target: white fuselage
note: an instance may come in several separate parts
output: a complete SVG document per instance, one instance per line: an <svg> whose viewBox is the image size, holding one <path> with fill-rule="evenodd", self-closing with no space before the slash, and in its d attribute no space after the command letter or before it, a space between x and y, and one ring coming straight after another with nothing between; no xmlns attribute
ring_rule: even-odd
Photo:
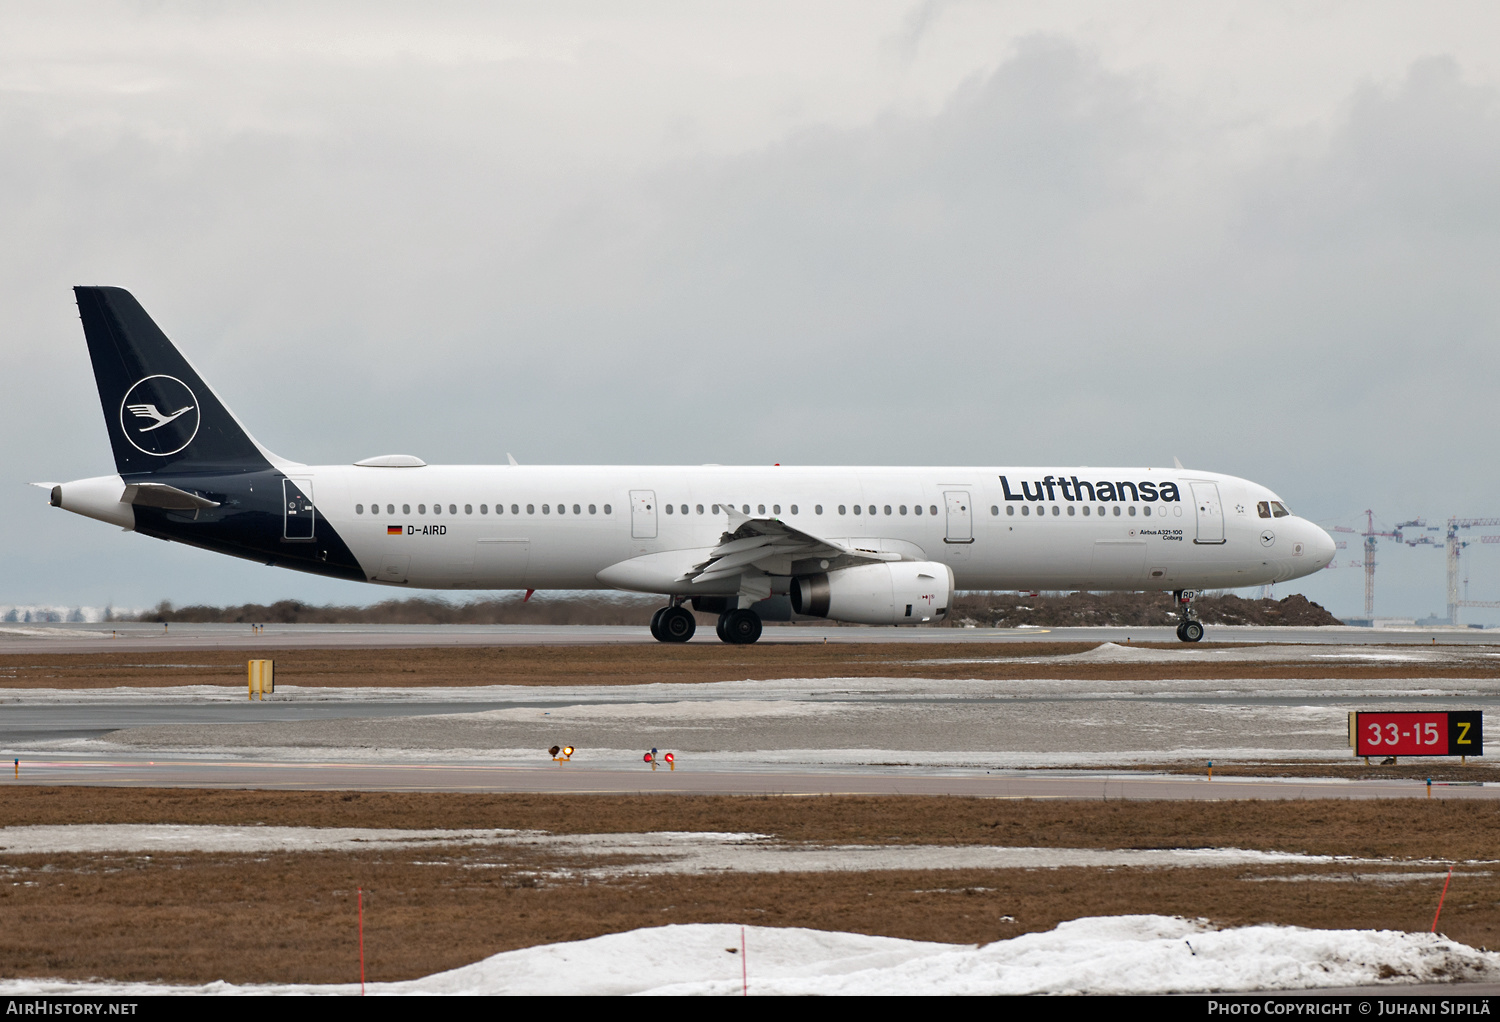
<svg viewBox="0 0 1500 1022"><path fill-rule="evenodd" d="M715 546L731 527L725 504L753 517L778 519L799 530L852 547L947 564L959 589L1076 589L1109 590L1232 588L1285 581L1325 567L1335 548L1325 531L1294 515L1263 518L1257 508L1278 498L1259 484L1220 474L1159 468L1131 469L747 467L445 466L400 467L312 466L284 468L353 551L370 581L421 588L482 589L622 588L681 594L720 591L676 580L697 553ZM619 571L622 563L661 567Z"/></svg>

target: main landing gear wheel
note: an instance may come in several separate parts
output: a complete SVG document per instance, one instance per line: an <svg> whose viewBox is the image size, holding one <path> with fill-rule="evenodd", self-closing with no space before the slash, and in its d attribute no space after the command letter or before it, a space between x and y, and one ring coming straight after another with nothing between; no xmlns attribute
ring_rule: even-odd
<svg viewBox="0 0 1500 1022"><path fill-rule="evenodd" d="M718 631L721 639L730 644L750 644L756 642L762 635L762 623L758 615L752 610L742 608L726 612L720 616Z"/></svg>
<svg viewBox="0 0 1500 1022"><path fill-rule="evenodd" d="M659 641L666 641L659 630L660 621L663 615L668 608L660 608L654 613L650 623L650 635Z"/></svg>
<svg viewBox="0 0 1500 1022"><path fill-rule="evenodd" d="M1201 640L1204 634L1204 629L1201 623L1194 621L1187 621L1180 625L1177 630L1178 637L1183 641L1190 642L1197 642Z"/></svg>
<svg viewBox="0 0 1500 1022"><path fill-rule="evenodd" d="M656 620L656 630L658 639L665 642L684 643L691 639L696 629L696 620L691 612L682 606L673 606L664 609Z"/></svg>

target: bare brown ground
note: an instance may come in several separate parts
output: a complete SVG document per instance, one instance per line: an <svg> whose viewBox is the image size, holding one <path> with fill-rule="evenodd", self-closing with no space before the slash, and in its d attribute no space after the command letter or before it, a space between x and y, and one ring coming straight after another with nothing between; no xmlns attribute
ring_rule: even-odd
<svg viewBox="0 0 1500 1022"><path fill-rule="evenodd" d="M1082 916L1147 913L1211 918L1222 925L1276 923L1314 927L1425 930L1430 923L1442 876L1420 883L1267 882L1287 870L1180 869L935 871L652 877L578 883L541 883L528 873L538 864L478 869L428 850L420 863L367 855L295 854L257 860L245 856L59 857L47 863L19 856L9 867L14 886L0 889L0 909L8 923L0 935L0 976L105 979L176 982L357 982L355 887L364 888L367 974L371 981L409 979L471 963L502 951L665 924L698 922L800 927L956 943L980 943L1050 928ZM1456 873L1441 927L1451 937L1479 947L1500 941L1494 909L1500 890L1495 877Z"/></svg>
<svg viewBox="0 0 1500 1022"><path fill-rule="evenodd" d="M1373 884L1371 873L1437 870L1409 863L1360 870L1367 880L1348 883L1350 867L997 870L639 877L586 882L546 876L569 860L531 858L522 850L424 849L361 854L0 856L0 975L208 982L356 982L355 887L365 888L367 962L371 980L410 978L469 963L499 951L668 923L705 922L807 927L948 942L982 942L1043 929L1080 916L1148 912L1210 918L1225 926L1269 922L1319 927L1427 929L1442 880ZM1057 803L928 798L640 798L168 791L6 788L0 813L3 823L138 821L397 826L534 826L560 832L678 829L754 830L791 840L912 841L1100 847L1182 847L1225 845L1370 856L1464 858L1493 856L1500 812L1470 803ZM1500 879L1485 865L1456 870L1440 929L1475 946L1500 946ZM1281 882L1290 875L1322 875L1330 881Z"/></svg>
<svg viewBox="0 0 1500 1022"><path fill-rule="evenodd" d="M1065 802L917 796L837 796L795 797L656 795L638 796L305 791L276 792L164 788L54 787L6 784L0 788L0 826L79 823L155 823L348 827L537 829L557 833L609 833L676 830L765 833L784 840L847 843L923 843L1102 848L1231 847L1367 857L1489 859L1500 855L1500 803L1467 801L1267 800L1211 802Z"/></svg>
<svg viewBox="0 0 1500 1022"><path fill-rule="evenodd" d="M1217 763L1213 770L1214 776L1338 778L1353 780L1422 780L1430 778L1435 782L1500 783L1500 766L1471 758L1466 764L1457 759L1417 758L1399 761L1394 765L1381 767L1379 759L1372 758L1368 766L1360 759L1332 763L1304 761ZM1110 768L1121 771L1206 775L1206 766L1201 760L1190 765L1179 762L1150 765L1128 764Z"/></svg>
<svg viewBox="0 0 1500 1022"><path fill-rule="evenodd" d="M276 679L283 684L338 687L372 686L591 685L712 682L725 680L838 677L1125 680L1299 678L1325 679L1426 678L1492 678L1500 676L1500 663L1476 659L1450 664L1335 664L1324 662L1133 664L1017 662L1084 652L1099 643L1011 642L946 644L918 643L867 644L665 645L556 646L358 650L275 650ZM239 650L0 655L0 688L96 688L122 686L245 685L246 660L266 654L250 646ZM1150 648L1179 648L1177 644L1156 644Z"/></svg>

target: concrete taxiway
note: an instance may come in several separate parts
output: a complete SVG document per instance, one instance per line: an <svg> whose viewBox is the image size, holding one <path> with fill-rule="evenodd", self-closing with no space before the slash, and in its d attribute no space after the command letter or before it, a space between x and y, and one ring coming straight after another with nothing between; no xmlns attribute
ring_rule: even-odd
<svg viewBox="0 0 1500 1022"><path fill-rule="evenodd" d="M0 689L0 756L22 759L27 780L49 783L606 792L649 790L797 794L907 792L1046 798L1102 798L1112 785L1125 798L1393 797L1426 791L1409 782L1302 782L1219 780L1209 789L1185 780L1126 773L1101 783L1099 774L1164 763L1348 761L1347 714L1358 709L1500 710L1500 649L1476 644L1381 647L1349 643L1173 646L1159 649L1107 644L1069 655L1007 656L1004 662L1023 673L1029 663L1049 677L909 677L907 653L880 664L888 677L758 678L690 683L486 685L413 688L285 685L266 701L248 702L243 688L218 685L68 689ZM959 642L923 665L979 674L995 655ZM853 635L967 637L979 630L835 629ZM640 766L645 749L673 750L681 768L674 774ZM544 751L554 744L578 747L575 763L550 765ZM1450 797L1490 798L1492 788L1463 787ZM1037 770L1090 771L1078 777L1041 776ZM617 636L632 629L557 629ZM1380 673L1349 669L1378 664ZM755 672L753 652L742 669Z"/></svg>
<svg viewBox="0 0 1500 1022"><path fill-rule="evenodd" d="M431 625L267 625L257 633L248 624L178 624L167 627L147 623L75 624L58 625L0 624L0 653L109 652L124 648L155 651L229 648L288 649L358 649L487 646L653 644L647 628L632 626ZM769 625L764 631L761 643L917 642L932 643L1067 641L1072 642L1178 642L1173 629L1166 627L1112 628L894 628ZM1495 644L1497 633L1480 629L1379 629L1348 627L1291 628L1238 626L1208 626L1204 643L1422 644ZM719 643L711 628L700 627L692 643Z"/></svg>
<svg viewBox="0 0 1500 1022"><path fill-rule="evenodd" d="M1500 784L1434 783L1430 796L1424 783L1413 781L1348 781L1333 779L1184 778L1179 776L1109 773L1064 775L1010 771L941 773L930 771L704 771L689 769L600 770L574 762L543 765L346 762L304 762L188 759L74 760L26 760L20 763L18 778L28 784L306 790L437 791L493 793L762 795L791 797L825 795L941 795L1009 799L1139 800L1352 799L1424 798L1478 800L1500 800Z"/></svg>
<svg viewBox="0 0 1500 1022"><path fill-rule="evenodd" d="M747 679L693 683L490 685L439 688L282 686L269 700L249 702L243 688L215 685L73 689L12 688L0 691L0 754L29 761L198 761L368 764L396 786L412 785L430 769L457 770L478 763L508 767L536 762L552 744L579 748L574 769L636 772L645 749L671 750L696 773L745 776L891 773L892 777L1064 768L1091 770L1176 763L1348 760L1347 714L1356 709L1500 710L1500 671L1488 669L1496 654L1485 647L1376 649L1354 645L1303 647L1272 645L1147 649L1106 645L1082 653L1006 661L1048 667L1052 677L903 678L903 659L884 665L894 677ZM940 662L960 671L989 660L967 660L959 646ZM1339 672L1368 662L1395 669L1373 677ZM797 790L843 790L832 780L797 782ZM1248 660L1267 668L1249 677L1230 669ZM1134 666L1119 677L1094 670L1103 663ZM1177 666L1155 677L1154 664ZM1055 670L1073 664L1079 675Z"/></svg>

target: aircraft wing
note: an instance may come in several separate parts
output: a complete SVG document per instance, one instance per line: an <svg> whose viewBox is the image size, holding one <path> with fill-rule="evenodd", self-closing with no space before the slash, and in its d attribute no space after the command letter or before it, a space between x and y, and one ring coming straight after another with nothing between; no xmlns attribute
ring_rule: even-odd
<svg viewBox="0 0 1500 1022"><path fill-rule="evenodd" d="M704 561L693 564L679 580L706 583L748 574L786 575L795 573L797 562L816 562L805 566L802 570L822 570L862 563L902 560L902 554L854 547L798 529L777 518L748 516L725 504L730 526Z"/></svg>

